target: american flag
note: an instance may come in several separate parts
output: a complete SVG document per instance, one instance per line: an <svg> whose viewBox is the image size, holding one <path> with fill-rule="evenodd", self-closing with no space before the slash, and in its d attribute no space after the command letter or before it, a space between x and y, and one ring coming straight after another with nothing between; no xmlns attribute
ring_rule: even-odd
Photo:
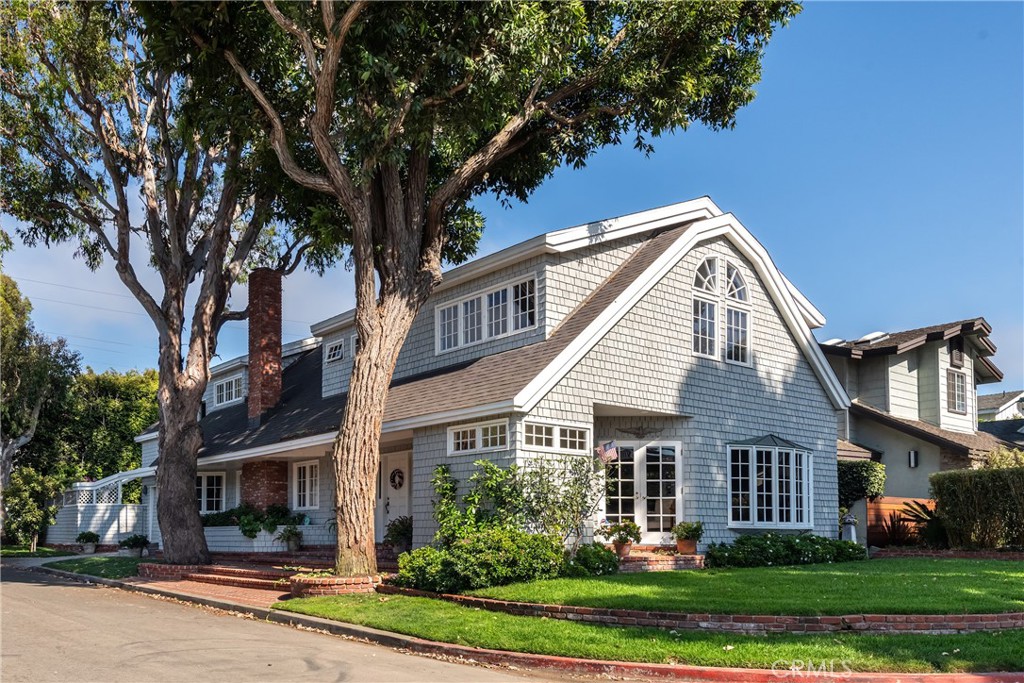
<svg viewBox="0 0 1024 683"><path fill-rule="evenodd" d="M618 459L617 445L613 440L600 445L595 450L597 457L602 463L607 464L612 462Z"/></svg>

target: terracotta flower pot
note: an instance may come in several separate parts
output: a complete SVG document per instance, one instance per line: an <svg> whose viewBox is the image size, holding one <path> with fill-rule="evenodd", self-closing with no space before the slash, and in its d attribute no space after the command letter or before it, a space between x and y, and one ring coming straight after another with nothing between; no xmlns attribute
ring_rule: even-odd
<svg viewBox="0 0 1024 683"><path fill-rule="evenodd" d="M628 557L632 546L631 542L622 543L620 542L613 542L613 546L616 554L621 559Z"/></svg>
<svg viewBox="0 0 1024 683"><path fill-rule="evenodd" d="M697 540L689 539L677 539L676 542L677 553L691 555L696 553Z"/></svg>

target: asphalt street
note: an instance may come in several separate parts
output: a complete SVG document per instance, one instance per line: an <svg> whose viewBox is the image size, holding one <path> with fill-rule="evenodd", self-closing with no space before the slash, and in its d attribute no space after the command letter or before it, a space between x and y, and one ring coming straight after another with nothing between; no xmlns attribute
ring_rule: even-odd
<svg viewBox="0 0 1024 683"><path fill-rule="evenodd" d="M446 662L313 632L305 631L100 586L88 585L4 565L0 585L0 680L5 682L152 682L355 681L398 683L427 681L448 683L524 681L526 674Z"/></svg>

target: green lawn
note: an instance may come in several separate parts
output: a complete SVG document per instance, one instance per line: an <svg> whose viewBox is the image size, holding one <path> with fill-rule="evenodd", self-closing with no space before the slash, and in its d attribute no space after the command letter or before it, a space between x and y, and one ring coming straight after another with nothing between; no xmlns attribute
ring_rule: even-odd
<svg viewBox="0 0 1024 683"><path fill-rule="evenodd" d="M0 557L9 557L14 558L23 557L27 558L38 557L52 557L71 556L75 553L58 550L51 548L39 546L35 552L31 551L28 546L4 546L0 548Z"/></svg>
<svg viewBox="0 0 1024 683"><path fill-rule="evenodd" d="M834 662L835 671L844 672L843 663L853 671L944 672L1020 671L1024 666L1024 631L941 636L830 634L750 636L716 633L672 632L658 629L614 627L495 613L430 599L399 596L353 595L298 599L277 603L274 608L397 632L431 640L492 649L608 660L760 668L769 668L779 660Z"/></svg>
<svg viewBox="0 0 1024 683"><path fill-rule="evenodd" d="M826 565L625 574L583 579L560 579L477 590L470 594L511 601L673 612L790 615L839 615L857 613L931 614L984 613L1024 610L1024 563L998 560L890 559Z"/></svg>
<svg viewBox="0 0 1024 683"><path fill-rule="evenodd" d="M74 559L48 563L43 566L71 572L111 579L118 579L138 575L138 564L142 562L151 563L155 561L149 558L127 557L103 557L89 556Z"/></svg>

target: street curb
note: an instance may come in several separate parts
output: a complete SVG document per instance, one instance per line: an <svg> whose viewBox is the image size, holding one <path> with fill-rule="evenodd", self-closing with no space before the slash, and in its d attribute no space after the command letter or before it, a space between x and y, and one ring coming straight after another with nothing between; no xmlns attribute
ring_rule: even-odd
<svg viewBox="0 0 1024 683"><path fill-rule="evenodd" d="M858 673L842 669L834 672L805 670L801 671L712 667L593 660L484 649L426 640L411 636L294 613L250 606L115 580L78 574L41 566L23 568L29 571L39 571L83 583L95 583L134 592L172 598L209 607L252 615L269 622L318 630L402 650L478 663L525 668L555 670L567 673L613 676L634 676L699 683L778 683L789 679L802 680L808 679L824 683L1024 683L1024 672L1003 672L971 674Z"/></svg>

